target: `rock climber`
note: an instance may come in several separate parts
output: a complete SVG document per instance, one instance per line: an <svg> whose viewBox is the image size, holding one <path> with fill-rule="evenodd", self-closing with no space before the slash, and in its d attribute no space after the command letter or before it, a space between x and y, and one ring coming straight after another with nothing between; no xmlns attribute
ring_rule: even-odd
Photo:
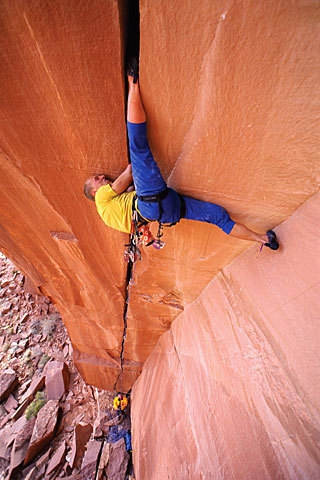
<svg viewBox="0 0 320 480"><path fill-rule="evenodd" d="M119 410L123 411L128 405L128 398L126 395L122 394L117 394L114 399L113 402L113 406L114 410L120 411Z"/></svg>
<svg viewBox="0 0 320 480"><path fill-rule="evenodd" d="M137 211L138 219L140 226L157 220L160 224L174 224L181 219L195 220L214 224L227 234L240 239L257 242L276 251L280 247L274 231L268 230L264 235L251 230L244 225L231 219L227 211L221 206L182 195L167 186L150 149L147 137L146 114L141 100L138 76L138 64L134 59L129 65L127 70L128 86L127 127L131 162L119 177L112 181L106 174L96 174L86 180L84 190L86 197L95 202L97 211L107 226L126 233L132 233L132 221L133 211Z"/></svg>

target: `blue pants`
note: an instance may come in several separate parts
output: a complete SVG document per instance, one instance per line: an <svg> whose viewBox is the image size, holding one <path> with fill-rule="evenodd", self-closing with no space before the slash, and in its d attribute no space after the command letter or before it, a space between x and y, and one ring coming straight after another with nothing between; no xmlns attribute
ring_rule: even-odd
<svg viewBox="0 0 320 480"><path fill-rule="evenodd" d="M150 196L155 195L165 190L167 186L162 176L158 166L154 159L148 143L147 134L146 123L135 124L127 122L129 145L133 177L135 188L138 198L138 208L142 216L151 221L157 220L163 223L172 223L177 222L182 218L210 223L216 225L229 235L235 223L224 208L218 205L184 196L169 188L167 196L161 200L161 208L158 202L149 202L139 199L140 196ZM185 204L182 214L181 202Z"/></svg>

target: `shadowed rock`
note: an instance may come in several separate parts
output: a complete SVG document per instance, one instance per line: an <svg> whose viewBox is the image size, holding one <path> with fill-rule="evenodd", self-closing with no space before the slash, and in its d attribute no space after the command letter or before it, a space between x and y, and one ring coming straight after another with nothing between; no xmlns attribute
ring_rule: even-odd
<svg viewBox="0 0 320 480"><path fill-rule="evenodd" d="M114 443L110 444L110 448L109 461L106 470L108 480L124 480L126 475L127 470L130 457L126 449L125 442L123 438Z"/></svg>
<svg viewBox="0 0 320 480"><path fill-rule="evenodd" d="M98 458L102 447L102 442L96 441L89 441L86 445L86 452L81 465L81 471L82 475L84 475L88 478L95 478L95 476L97 469Z"/></svg>
<svg viewBox="0 0 320 480"><path fill-rule="evenodd" d="M48 475L55 471L58 467L63 462L66 450L66 446L65 441L63 441L55 453L49 461L46 473Z"/></svg>
<svg viewBox="0 0 320 480"><path fill-rule="evenodd" d="M0 402L2 402L8 398L10 394L14 391L18 384L18 379L16 374L13 369L8 369L1 373L0 386Z"/></svg>
<svg viewBox="0 0 320 480"><path fill-rule="evenodd" d="M17 435L15 439L11 453L10 468L8 476L8 480L14 477L16 473L18 468L24 461L29 445L30 439L32 436L33 431L36 421L35 417L26 423L22 429Z"/></svg>
<svg viewBox="0 0 320 480"><path fill-rule="evenodd" d="M72 469L79 466L80 459L83 457L85 451L85 447L88 441L93 430L92 424L88 424L81 422L76 425L74 432L73 440L73 444L70 459L70 465Z"/></svg>

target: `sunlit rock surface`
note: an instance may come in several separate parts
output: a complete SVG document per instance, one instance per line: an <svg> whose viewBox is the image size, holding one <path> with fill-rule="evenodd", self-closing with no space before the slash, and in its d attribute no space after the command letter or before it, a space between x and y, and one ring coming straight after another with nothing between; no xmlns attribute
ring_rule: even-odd
<svg viewBox="0 0 320 480"><path fill-rule="evenodd" d="M320 199L318 194L300 208L280 229L284 246L278 256L271 252L259 253L253 246L219 273L173 323L170 331L163 335L146 363L143 371L133 388L133 451L137 478L204 479L318 479L320 470L319 437L320 416L319 389L320 380L319 333L319 265L320 251L317 231L311 228L319 211Z"/></svg>
<svg viewBox="0 0 320 480"><path fill-rule="evenodd" d="M319 282L319 259L317 229L319 221L319 56L319 4L315 1L230 2L226 1L140 2L140 75L142 95L148 116L150 143L168 184L185 194L224 205L235 219L260 232L275 226L282 246L278 253L230 238L212 226L184 221L164 233L164 250L144 249L142 262L136 264L127 290L127 267L122 258L127 236L107 229L82 193L83 180L94 171L104 171L116 177L128 164L125 123L124 40L124 2L81 2L3 0L0 12L1 153L1 203L0 248L59 308L73 344L76 365L87 383L108 389L129 390L148 358L146 369L134 388L133 405L135 462L139 478L234 478L238 479L277 478L319 478L318 438L319 424L318 386L319 296L314 294ZM127 331L122 343L127 299ZM123 373L119 358L123 350Z"/></svg>

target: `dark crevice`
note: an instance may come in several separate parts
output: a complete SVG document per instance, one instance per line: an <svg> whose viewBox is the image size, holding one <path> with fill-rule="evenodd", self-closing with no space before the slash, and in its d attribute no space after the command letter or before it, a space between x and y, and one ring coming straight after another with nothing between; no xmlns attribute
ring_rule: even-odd
<svg viewBox="0 0 320 480"><path fill-rule="evenodd" d="M132 57L136 57L139 62L140 44L140 23L139 0L127 0L126 7L126 11L124 23L125 25L125 33L124 65L125 67L124 72L126 76L126 64ZM123 315L124 324L120 355L120 372L115 384L115 390L121 393L128 393L123 391L122 380L124 368L124 351L127 329L127 319L129 303L129 292L132 281L133 273L133 263L129 259L127 270L126 278L125 301ZM129 148L128 150L128 158L130 163ZM127 89L125 92L127 98Z"/></svg>
<svg viewBox="0 0 320 480"><path fill-rule="evenodd" d="M127 13L127 17L126 54L126 60L135 57L139 60L140 40L140 23L139 4L139 0L128 0Z"/></svg>
<svg viewBox="0 0 320 480"><path fill-rule="evenodd" d="M127 10L125 23L126 31L124 45L125 43L124 54L124 69L125 83L124 81L125 89L124 93L125 97L125 116L126 118L127 103L128 87L127 80L126 76L127 64L134 56L139 64L140 52L140 21L139 4L139 0L127 0ZM128 138L127 139L127 152L129 164L131 162Z"/></svg>

